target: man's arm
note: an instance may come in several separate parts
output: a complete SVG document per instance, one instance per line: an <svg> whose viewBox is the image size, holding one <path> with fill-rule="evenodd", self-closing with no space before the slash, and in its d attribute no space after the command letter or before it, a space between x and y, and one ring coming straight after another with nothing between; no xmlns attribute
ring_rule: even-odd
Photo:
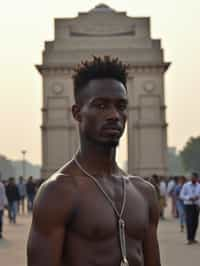
<svg viewBox="0 0 200 266"><path fill-rule="evenodd" d="M73 210L75 206L75 195L74 188L69 180L68 184L66 184L66 176L64 182L62 177L57 177L56 179L43 184L38 193L34 205L32 225L30 230L27 249L28 261L28 266L61 266L62 260L62 255L64 239L67 233L65 232L67 224L71 217Z"/></svg>
<svg viewBox="0 0 200 266"><path fill-rule="evenodd" d="M147 197L149 205L149 224L145 237L143 244L144 262L144 266L160 266L161 264L160 259L159 246L157 238L157 230L159 219L159 205L155 190L150 184L147 193Z"/></svg>

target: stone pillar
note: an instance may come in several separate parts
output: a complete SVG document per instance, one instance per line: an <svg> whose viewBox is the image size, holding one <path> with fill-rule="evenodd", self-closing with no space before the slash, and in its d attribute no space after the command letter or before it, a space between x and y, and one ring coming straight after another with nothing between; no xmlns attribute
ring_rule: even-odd
<svg viewBox="0 0 200 266"><path fill-rule="evenodd" d="M73 103L73 93L71 73L70 69L58 68L43 68L42 66L38 66L38 70L39 70L43 77L43 92L42 125L41 127L42 131L42 171L41 173L42 177L46 178L49 176L59 168L67 161L71 159L73 154L78 146L78 141L77 130L75 122L72 118L71 107Z"/></svg>
<svg viewBox="0 0 200 266"><path fill-rule="evenodd" d="M166 153L167 149L167 144L166 131L167 127L165 115L164 88L164 71L168 68L168 64L163 64L156 66L135 66L130 70L128 82L129 103L128 124L128 172L135 175L148 176L154 173L161 175L167 175L167 157Z"/></svg>

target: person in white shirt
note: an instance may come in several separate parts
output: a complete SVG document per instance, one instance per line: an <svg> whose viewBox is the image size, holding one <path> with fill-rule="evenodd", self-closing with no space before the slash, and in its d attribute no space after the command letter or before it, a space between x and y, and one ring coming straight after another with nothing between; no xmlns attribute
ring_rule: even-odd
<svg viewBox="0 0 200 266"><path fill-rule="evenodd" d="M4 208L7 204L7 200L5 190L4 184L1 181L1 176L0 178L0 240L2 237L3 221L3 216Z"/></svg>
<svg viewBox="0 0 200 266"><path fill-rule="evenodd" d="M186 182L183 186L180 193L180 197L184 202L186 218L187 237L188 243L189 244L194 244L198 242L195 238L198 226L199 214L199 209L200 189L200 185L198 182L198 174L196 173L192 173L191 180L191 181Z"/></svg>

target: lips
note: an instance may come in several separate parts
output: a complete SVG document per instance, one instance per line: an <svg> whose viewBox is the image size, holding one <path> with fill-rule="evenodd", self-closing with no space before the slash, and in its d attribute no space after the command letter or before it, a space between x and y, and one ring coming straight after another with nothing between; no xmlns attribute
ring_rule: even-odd
<svg viewBox="0 0 200 266"><path fill-rule="evenodd" d="M107 125L102 128L104 132L106 132L110 134L120 134L122 130L122 127L118 125Z"/></svg>

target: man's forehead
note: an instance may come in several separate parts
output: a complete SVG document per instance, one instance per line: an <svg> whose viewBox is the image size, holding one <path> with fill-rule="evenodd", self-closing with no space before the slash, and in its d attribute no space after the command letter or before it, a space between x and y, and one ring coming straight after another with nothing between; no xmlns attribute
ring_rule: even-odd
<svg viewBox="0 0 200 266"><path fill-rule="evenodd" d="M95 79L90 81L87 86L87 94L88 92L91 96L104 97L123 97L123 98L127 96L127 92L125 86L119 81L114 79L108 78L104 79Z"/></svg>

